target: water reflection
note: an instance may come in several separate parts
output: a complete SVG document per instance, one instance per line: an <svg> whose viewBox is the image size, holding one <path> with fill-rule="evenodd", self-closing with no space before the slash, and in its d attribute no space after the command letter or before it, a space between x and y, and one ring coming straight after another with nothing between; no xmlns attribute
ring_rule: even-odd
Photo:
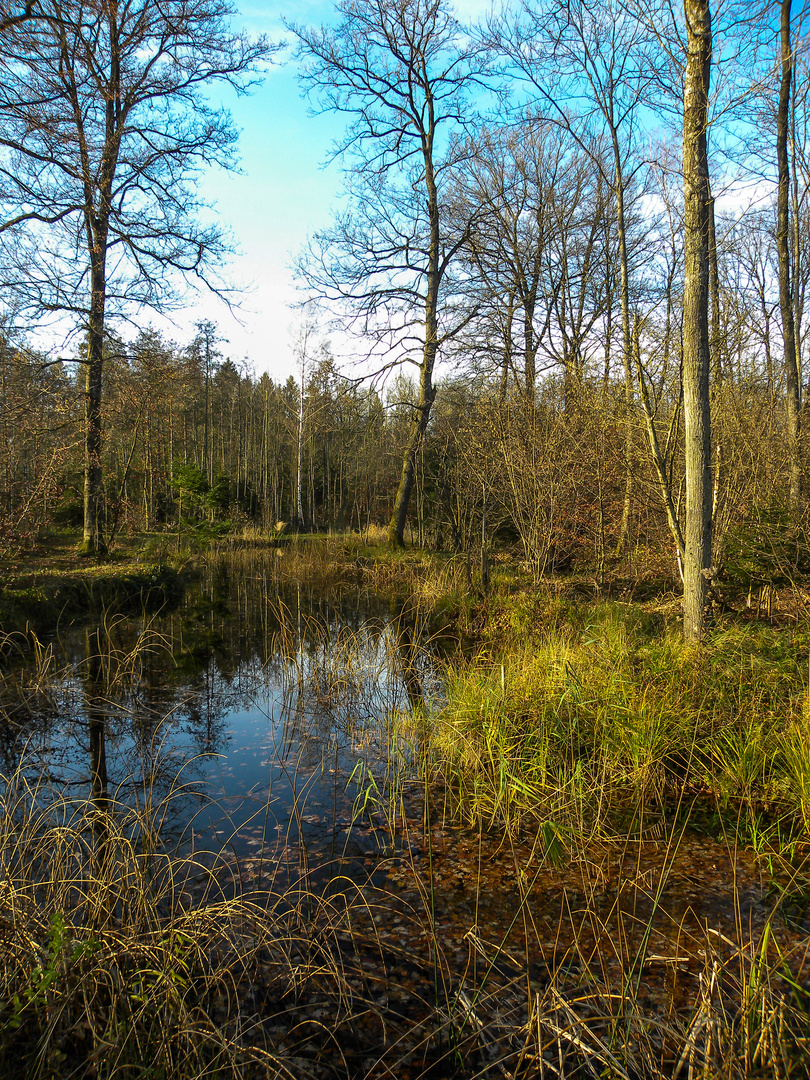
<svg viewBox="0 0 810 1080"><path fill-rule="evenodd" d="M86 675L84 680L86 712L88 722L91 798L101 821L109 806L108 777L106 753L106 713L103 694L103 680L100 631L97 627L94 631L85 630Z"/></svg>
<svg viewBox="0 0 810 1080"><path fill-rule="evenodd" d="M367 595L353 594L331 601L302 587L280 593L259 565L239 574L224 560L217 561L173 613L161 619L116 618L64 634L53 642L53 662L44 692L51 707L33 712L18 726L0 719L0 741L9 767L22 753L31 778L46 778L51 791L89 798L99 811L113 801L135 806L163 806L164 842L188 850L218 850L225 844L241 855L256 853L275 860L295 849L295 857L378 847L386 842L375 825L373 811L385 788L413 770L417 750L408 733L406 717L440 691L437 676L414 618ZM20 664L14 674L18 682L33 674Z"/></svg>

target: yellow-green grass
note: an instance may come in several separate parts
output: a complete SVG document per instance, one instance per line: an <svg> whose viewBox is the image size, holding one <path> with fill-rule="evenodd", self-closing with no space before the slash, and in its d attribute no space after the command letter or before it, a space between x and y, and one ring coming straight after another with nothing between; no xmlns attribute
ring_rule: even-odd
<svg viewBox="0 0 810 1080"><path fill-rule="evenodd" d="M731 625L715 632L700 650L685 646L678 632L636 606L605 604L571 610L564 620L558 601L536 606L534 626L526 626L521 611L495 608L489 642L472 657L448 665L445 706L436 720L434 738L440 772L457 797L458 812L467 818L518 822L522 816L549 818L579 831L601 829L612 816L639 805L666 807L698 798L723 810L732 808L754 822L764 813L806 828L810 820L810 721L807 706L807 632L794 626L780 628L763 624Z"/></svg>

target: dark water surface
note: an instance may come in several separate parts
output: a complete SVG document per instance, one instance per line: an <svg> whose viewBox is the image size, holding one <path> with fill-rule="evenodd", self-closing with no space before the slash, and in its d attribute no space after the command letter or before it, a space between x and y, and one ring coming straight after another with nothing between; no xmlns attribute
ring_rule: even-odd
<svg viewBox="0 0 810 1080"><path fill-rule="evenodd" d="M392 840L385 830L385 803L416 778L416 729L410 718L413 704L430 706L441 690L437 671L413 621L397 606L358 589L324 596L300 586L279 591L260 562L217 559L187 592L177 610L159 617L122 618L114 615L85 626L61 628L26 660L12 667L6 688L6 711L13 723L3 725L2 770L8 776L22 758L32 783L42 781L41 796L106 796L122 803L160 806L164 842L182 851L231 849L236 856L255 855L277 861L303 848L313 855L384 853Z"/></svg>

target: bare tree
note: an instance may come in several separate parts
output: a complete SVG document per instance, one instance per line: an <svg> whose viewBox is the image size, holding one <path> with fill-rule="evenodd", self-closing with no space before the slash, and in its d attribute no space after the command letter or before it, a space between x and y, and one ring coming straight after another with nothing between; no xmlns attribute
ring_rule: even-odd
<svg viewBox="0 0 810 1080"><path fill-rule="evenodd" d="M793 78L793 57L791 41L791 0L780 0L780 65L779 94L776 121L776 143L778 178L776 242L779 270L779 293L787 396L786 405L789 460L789 496L791 505L795 508L799 504L801 485L801 467L799 447L801 404L801 390L794 329L794 310L793 285L790 263L790 174L788 148L790 120L790 101Z"/></svg>
<svg viewBox="0 0 810 1080"><path fill-rule="evenodd" d="M476 227L467 246L470 263L470 303L479 309L470 336L475 352L492 352L486 337L479 345L481 315L485 315L487 326L501 331L501 392L505 397L509 373L530 405L536 398L539 374L553 366L562 365L566 387L574 393L585 374L587 354L604 319L610 291L606 284L611 238L608 190L601 175L591 164L592 147L587 154L558 125L530 116L519 125L477 132L469 157L459 171L458 190L468 218L477 213Z"/></svg>
<svg viewBox="0 0 810 1080"><path fill-rule="evenodd" d="M709 383L710 356L709 341L709 257L711 200L709 182L707 139L708 104L712 53L712 34L710 0L683 0L687 32L687 51L684 87L683 112L684 242L683 384L685 433L686 513L684 572L684 636L687 641L699 641L704 633L707 578L711 568L712 530L711 426Z"/></svg>
<svg viewBox="0 0 810 1080"><path fill-rule="evenodd" d="M35 17L36 0L25 0L25 4L17 5L4 3L0 4L0 32L4 32L12 29Z"/></svg>
<svg viewBox="0 0 810 1080"><path fill-rule="evenodd" d="M217 81L243 90L270 49L265 40L252 41L230 29L231 7L222 0L138 0L122 5L113 0L37 0L33 17L2 36L0 55L0 143L5 152L0 163L5 278L30 311L68 313L78 318L86 332L84 552L104 552L101 494L103 342L108 318L136 305L165 306L172 276L206 282L227 248L221 229L199 221L200 202L193 184L203 166L214 163L231 168L236 134L227 112L210 104L205 95Z"/></svg>
<svg viewBox="0 0 810 1080"><path fill-rule="evenodd" d="M419 451L435 397L434 370L441 345L459 330L447 301L452 266L470 231L448 214L443 195L460 150L457 138L472 120L468 91L481 74L478 62L444 0L341 0L337 7L342 19L335 28L310 29L292 25L299 42L299 56L304 61L303 82L325 108L348 114L352 121L335 154L349 153L357 166L352 174L353 210L339 218L332 229L316 238L302 267L309 291L336 304L360 330L385 346L387 362L408 360L417 366L420 376L389 531L391 544L401 547Z"/></svg>
<svg viewBox="0 0 810 1080"><path fill-rule="evenodd" d="M478 131L470 145L470 159L459 169L458 194L468 218L477 207L479 221L468 245L472 284L471 303L478 307L477 324L483 316L501 334L501 388L504 397L510 373L518 377L518 350L522 355L522 376L517 385L530 403L535 400L538 347L549 331L556 292L560 288L563 268L548 252L554 223L554 202L558 188L563 201L571 194L566 174L573 171L569 150L548 125L529 119L520 127ZM477 327L472 339L476 340L481 329Z"/></svg>
<svg viewBox="0 0 810 1080"><path fill-rule="evenodd" d="M495 48L504 53L517 72L538 92L539 103L555 122L574 134L611 190L615 203L615 216L618 238L619 285L626 416L626 491L618 546L621 551L629 537L633 478L633 432L631 420L634 400L630 298L631 261L628 249L627 202L628 184L645 162L635 152L633 143L639 126L639 114L657 71L651 57L655 39L621 0L605 0L597 6L580 0L549 0L538 5L530 0L522 0L519 19L503 16L490 22L489 36ZM611 148L607 156L594 134L602 129Z"/></svg>

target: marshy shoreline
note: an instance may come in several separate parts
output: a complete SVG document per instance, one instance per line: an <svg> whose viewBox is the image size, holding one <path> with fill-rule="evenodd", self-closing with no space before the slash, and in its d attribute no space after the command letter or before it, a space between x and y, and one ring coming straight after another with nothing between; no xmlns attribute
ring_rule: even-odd
<svg viewBox="0 0 810 1080"><path fill-rule="evenodd" d="M60 535L44 539L32 552L17 552L0 559L0 631L8 637L13 635L19 642L31 633L42 638L58 633L60 627L102 616L105 611L120 615L155 612L177 603L193 570L187 559L169 561L167 546L154 549L132 545L103 560L89 559L78 554L75 536Z"/></svg>
<svg viewBox="0 0 810 1080"><path fill-rule="evenodd" d="M806 1038L810 997L810 715L807 702L809 634L798 597L769 597L770 610L719 611L713 632L701 649L685 647L677 627L678 601L671 588L644 584L644 602L575 576L534 584L509 552L493 560L486 594L466 557L390 552L354 536L220 541L195 557L233 583L262 575L263 588L298 582L335 594L355 588L387 598L405 632L404 667L440 635L441 701L391 720L399 737L420 749L418 773L404 784L385 787L381 776L361 776L346 833L365 840L318 868L293 820L285 838L286 871L272 852L171 855L159 838L178 791L133 806L112 792L91 799L33 784L23 764L5 777L0 819L0 917L3 921L0 998L0 1069L4 1076L349 1077L492 1076L726 1077L803 1075L810 1053ZM334 670L319 694L343 694L349 677Z"/></svg>

